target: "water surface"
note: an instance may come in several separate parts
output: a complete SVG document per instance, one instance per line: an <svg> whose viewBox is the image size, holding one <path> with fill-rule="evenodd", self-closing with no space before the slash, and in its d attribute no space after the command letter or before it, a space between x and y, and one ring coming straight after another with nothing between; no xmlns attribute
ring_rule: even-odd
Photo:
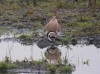
<svg viewBox="0 0 100 74"><path fill-rule="evenodd" d="M98 48L93 44L88 45L83 43L79 43L81 44L78 44L74 46L70 44L69 43L69 47L67 47L64 45L59 45L56 47L60 50L58 51L61 52L61 56L60 56L63 60L66 57L68 59L68 63L74 64L76 67L75 71L71 73L74 74L99 74L100 72L100 48ZM33 43L33 45L24 45L12 39L13 40L9 40L9 38L5 40L5 39L2 38L6 37L7 36L3 36L2 34L1 39L2 39L0 43L0 61L4 61L5 60L5 56L9 56L13 62L14 61L18 60L21 61L25 59L30 60L31 60L32 57L34 61L35 60L39 60L43 58L48 60L50 63L50 61L45 54L47 50L48 47L42 49L38 47L36 43ZM37 72L33 73L17 73L20 74L44 74L41 72L39 73ZM51 63L56 63L56 59L54 57L53 60L52 59Z"/></svg>

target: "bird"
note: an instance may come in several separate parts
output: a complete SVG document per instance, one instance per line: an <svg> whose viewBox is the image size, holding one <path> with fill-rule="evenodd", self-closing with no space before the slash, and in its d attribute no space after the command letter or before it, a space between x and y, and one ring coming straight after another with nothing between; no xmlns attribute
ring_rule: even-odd
<svg viewBox="0 0 100 74"><path fill-rule="evenodd" d="M45 34L46 34L49 41L54 42L56 40L57 36L59 36L61 31L61 27L56 18L56 16L53 16L50 21L46 24L44 28Z"/></svg>

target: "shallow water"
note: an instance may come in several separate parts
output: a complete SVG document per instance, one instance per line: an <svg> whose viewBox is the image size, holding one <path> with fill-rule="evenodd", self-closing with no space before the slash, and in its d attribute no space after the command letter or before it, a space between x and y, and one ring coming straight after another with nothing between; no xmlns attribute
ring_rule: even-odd
<svg viewBox="0 0 100 74"><path fill-rule="evenodd" d="M58 48L60 53L61 53L61 56L60 56L62 59L66 57L68 59L68 63L71 63L75 65L76 66L76 70L73 72L71 73L74 74L99 74L100 72L100 48L98 48L93 44L89 45L82 43L81 43L74 46L70 44L67 48L65 45L61 46L63 45L58 45L57 48ZM36 43L33 43L33 45L24 45L16 41L12 40L8 40L10 39L6 40L2 40L0 43L0 61L4 61L6 55L7 56L11 57L11 60L14 61L19 60L21 61L25 59L31 60L32 57L33 59L34 60L39 60L43 58L48 60L50 63L50 61L46 55L45 54L47 51L47 47L42 49L38 47ZM40 73L36 72L34 73L17 73L20 74L45 74L41 72ZM53 57L51 62L53 63L57 63L56 58L57 56L55 55L56 57ZM6 36L2 36L1 39L5 37Z"/></svg>

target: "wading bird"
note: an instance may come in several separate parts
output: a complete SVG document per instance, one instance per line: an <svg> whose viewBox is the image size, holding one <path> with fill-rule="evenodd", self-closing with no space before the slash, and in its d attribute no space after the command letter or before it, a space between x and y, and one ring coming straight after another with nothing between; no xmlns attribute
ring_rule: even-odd
<svg viewBox="0 0 100 74"><path fill-rule="evenodd" d="M45 33L47 36L48 40L52 42L55 41L55 40L60 33L61 31L61 27L58 22L56 18L56 16L52 16L54 17L46 24L44 29Z"/></svg>

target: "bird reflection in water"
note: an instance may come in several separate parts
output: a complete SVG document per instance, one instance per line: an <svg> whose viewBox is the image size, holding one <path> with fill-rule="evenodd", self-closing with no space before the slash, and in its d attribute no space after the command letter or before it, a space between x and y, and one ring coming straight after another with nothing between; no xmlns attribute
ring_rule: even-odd
<svg viewBox="0 0 100 74"><path fill-rule="evenodd" d="M58 48L54 42L52 42L52 43L47 40L43 39L45 40L42 39L37 42L37 46L42 49L45 48L47 48L45 52L44 51L44 55L47 61L53 63L57 64L61 62L61 52L59 48Z"/></svg>
<svg viewBox="0 0 100 74"><path fill-rule="evenodd" d="M56 45L50 45L52 46L48 47L44 54L46 58L48 61L49 62L56 64L60 63L61 61L61 53L60 49L55 46Z"/></svg>

